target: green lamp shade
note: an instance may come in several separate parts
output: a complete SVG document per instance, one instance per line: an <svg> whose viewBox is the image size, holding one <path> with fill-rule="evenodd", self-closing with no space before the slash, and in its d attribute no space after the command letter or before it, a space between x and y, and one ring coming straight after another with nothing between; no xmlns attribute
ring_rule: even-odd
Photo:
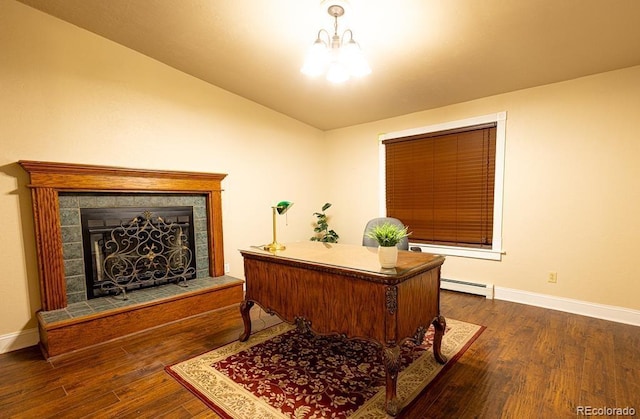
<svg viewBox="0 0 640 419"><path fill-rule="evenodd" d="M287 201L281 201L277 203L276 207L278 214L285 214L288 210L293 204L293 202Z"/></svg>

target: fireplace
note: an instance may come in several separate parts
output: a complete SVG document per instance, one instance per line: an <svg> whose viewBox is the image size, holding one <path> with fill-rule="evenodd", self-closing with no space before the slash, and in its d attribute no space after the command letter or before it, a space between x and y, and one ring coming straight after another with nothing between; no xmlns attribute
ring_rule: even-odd
<svg viewBox="0 0 640 419"><path fill-rule="evenodd" d="M20 165L29 173L34 219L34 228L42 308L37 314L41 350L46 358L63 355L117 338L239 303L243 295L243 280L224 275L221 194L221 182L226 175L213 173L165 171L34 161L19 161ZM108 227L141 238L150 231L163 230L163 237L140 244L139 250L114 252L107 249L111 234L101 231ZM122 292L116 297L86 299L89 294L99 293L94 285L87 286L85 272L93 277L100 268L103 283L107 276L105 272L115 267L111 292ZM86 224L90 238L88 247L83 246L81 212L87 208L105 212L115 209L120 215L88 214ZM130 262L104 264L109 257L123 261L141 259L141 266ZM163 282L167 284L131 293L131 289ZM122 250L129 239L122 236L114 241ZM125 293L131 297L128 301L120 301ZM162 265L163 269L157 272L151 268ZM90 263L85 270L85 258Z"/></svg>
<svg viewBox="0 0 640 419"><path fill-rule="evenodd" d="M108 295L120 295L126 300L128 291L175 282L179 285L187 287L187 280L196 278L193 213L193 207L154 207L84 208L80 209L84 263L84 272L87 298L91 299Z"/></svg>

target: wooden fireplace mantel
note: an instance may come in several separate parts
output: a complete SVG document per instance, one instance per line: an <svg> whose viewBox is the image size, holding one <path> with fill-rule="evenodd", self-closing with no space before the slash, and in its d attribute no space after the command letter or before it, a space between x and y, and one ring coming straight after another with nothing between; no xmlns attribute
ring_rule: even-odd
<svg viewBox="0 0 640 419"><path fill-rule="evenodd" d="M62 247L58 192L120 192L201 194L205 196L207 205L209 262L209 276L216 277L224 275L224 266L221 197L221 182L227 174L134 169L115 167L20 160L18 163L29 173L32 198L42 309L48 311L67 307L67 302Z"/></svg>

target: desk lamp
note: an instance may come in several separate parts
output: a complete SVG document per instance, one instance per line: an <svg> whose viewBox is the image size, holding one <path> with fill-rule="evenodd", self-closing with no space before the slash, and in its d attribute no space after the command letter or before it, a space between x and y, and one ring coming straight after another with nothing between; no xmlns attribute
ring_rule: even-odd
<svg viewBox="0 0 640 419"><path fill-rule="evenodd" d="M264 250L267 250L273 252L280 250L285 250L285 246L277 242L276 237L276 218L277 214L281 215L286 213L293 203L288 201L281 201L277 203L277 205L272 207L273 219L273 240L271 244L264 246Z"/></svg>

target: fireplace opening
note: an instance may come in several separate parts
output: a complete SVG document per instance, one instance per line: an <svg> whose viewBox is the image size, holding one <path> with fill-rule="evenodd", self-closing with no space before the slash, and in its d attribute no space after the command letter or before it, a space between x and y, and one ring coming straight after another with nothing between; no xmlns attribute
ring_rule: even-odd
<svg viewBox="0 0 640 419"><path fill-rule="evenodd" d="M187 280L196 278L195 243L193 212L193 207L163 207L141 208L130 207L108 208L80 208L87 297L91 299L108 295L121 295L127 300L127 291L174 282L182 286L187 286Z"/></svg>

